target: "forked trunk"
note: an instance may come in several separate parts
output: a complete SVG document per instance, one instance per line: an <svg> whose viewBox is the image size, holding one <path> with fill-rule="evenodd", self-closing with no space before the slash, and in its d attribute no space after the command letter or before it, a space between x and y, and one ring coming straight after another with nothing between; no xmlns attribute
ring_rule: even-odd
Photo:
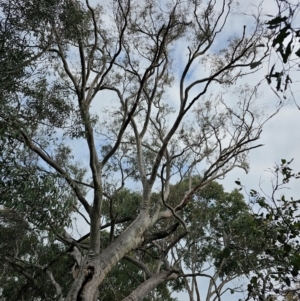
<svg viewBox="0 0 300 301"><path fill-rule="evenodd" d="M96 255L88 254L83 260L80 269L78 277L74 282L65 301L95 301L98 295L98 288L109 272L120 260L124 255L138 247L143 241L143 234L155 220L148 215L144 214L140 214L138 218L130 225L128 229L124 232L107 248L99 255L95 254Z"/></svg>

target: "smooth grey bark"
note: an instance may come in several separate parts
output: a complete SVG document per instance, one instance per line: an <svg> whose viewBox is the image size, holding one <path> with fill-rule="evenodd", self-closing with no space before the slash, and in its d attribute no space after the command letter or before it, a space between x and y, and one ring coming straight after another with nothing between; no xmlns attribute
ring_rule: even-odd
<svg viewBox="0 0 300 301"><path fill-rule="evenodd" d="M140 301L144 299L144 297L159 285L167 281L174 280L178 277L178 274L173 272L166 272L168 271L157 274L153 275L153 276L144 282L140 285L134 290L133 290L131 294L122 300L123 301Z"/></svg>
<svg viewBox="0 0 300 301"><path fill-rule="evenodd" d="M74 282L65 301L74 301L78 300L87 301L94 301L95 293L98 292L98 287L112 268L130 251L138 247L144 241L143 234L157 219L158 215L152 217L148 214L142 212L134 222L114 241L99 255L97 254L94 256L88 254L82 262L78 278Z"/></svg>

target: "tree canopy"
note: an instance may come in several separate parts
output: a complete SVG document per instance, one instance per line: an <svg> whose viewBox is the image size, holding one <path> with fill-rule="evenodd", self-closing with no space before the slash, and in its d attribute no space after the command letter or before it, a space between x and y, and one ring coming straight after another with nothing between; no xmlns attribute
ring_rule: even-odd
<svg viewBox="0 0 300 301"><path fill-rule="evenodd" d="M221 179L234 168L249 169L248 152L263 145L258 142L264 124L279 108L269 115L264 114L256 103L259 87L241 84L240 79L254 73L269 54L269 44L273 36L259 14L246 17L251 26L243 26L230 36L226 35L227 26L238 16L233 1L151 1L120 0L94 4L77 0L2 0L0 4L0 58L2 69L0 81L0 229L1 233L0 252L1 267L0 290L2 300L56 300L60 301L133 300L175 300L170 294L171 290L187 290L191 299L198 291L196 277L209 277L208 299L219 299L229 280L263 269L274 268L272 260L261 260L275 230L253 215L238 190L227 194L215 180ZM252 278L248 297L258 298L253 287L261 285ZM205 272L206 264L213 270L213 276ZM294 251L294 247L289 243L287 248Z"/></svg>

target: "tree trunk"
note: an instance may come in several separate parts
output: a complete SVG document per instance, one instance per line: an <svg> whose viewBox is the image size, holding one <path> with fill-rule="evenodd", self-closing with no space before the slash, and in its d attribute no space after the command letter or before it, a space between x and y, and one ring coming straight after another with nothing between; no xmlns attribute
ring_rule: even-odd
<svg viewBox="0 0 300 301"><path fill-rule="evenodd" d="M90 255L89 254L83 259L78 277L74 282L65 301L94 301L98 292L98 288L109 272L127 253L136 248L144 241L143 234L157 219L149 216L151 215L141 213L137 219L107 248L100 254Z"/></svg>

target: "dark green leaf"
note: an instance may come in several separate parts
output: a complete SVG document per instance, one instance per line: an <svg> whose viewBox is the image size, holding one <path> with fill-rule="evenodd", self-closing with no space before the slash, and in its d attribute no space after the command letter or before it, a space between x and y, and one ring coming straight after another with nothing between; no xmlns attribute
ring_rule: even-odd
<svg viewBox="0 0 300 301"><path fill-rule="evenodd" d="M287 276L284 280L287 285L290 286L291 284L291 282L289 278Z"/></svg>
<svg viewBox="0 0 300 301"><path fill-rule="evenodd" d="M288 253L290 252L292 248L291 245L285 243L284 246L284 250L287 254Z"/></svg>
<svg viewBox="0 0 300 301"><path fill-rule="evenodd" d="M299 270L295 268L293 268L291 272L291 273L293 277L297 277L298 276Z"/></svg>
<svg viewBox="0 0 300 301"><path fill-rule="evenodd" d="M292 39L288 44L286 48L285 54L282 56L284 64L285 63L287 63L289 57L292 51Z"/></svg>
<svg viewBox="0 0 300 301"><path fill-rule="evenodd" d="M285 28L281 29L279 33L275 39L273 40L272 47L274 47L278 44L282 45L280 46L282 47L284 41L287 36L291 33L286 31L290 28L288 27L283 27Z"/></svg>
<svg viewBox="0 0 300 301"><path fill-rule="evenodd" d="M260 64L261 66L261 62L254 62L250 64L250 69L253 69L259 66Z"/></svg>
<svg viewBox="0 0 300 301"><path fill-rule="evenodd" d="M282 22L286 21L287 19L287 17L286 16L282 17L278 16L273 19L265 23L269 25L274 25L278 24L278 25Z"/></svg>
<svg viewBox="0 0 300 301"><path fill-rule="evenodd" d="M221 253L223 253L223 257L226 258L228 258L229 257L231 252L230 248L224 248L223 252Z"/></svg>
<svg viewBox="0 0 300 301"><path fill-rule="evenodd" d="M262 207L266 207L268 205L266 204L264 199L260 199L256 201L258 202L257 203Z"/></svg>

